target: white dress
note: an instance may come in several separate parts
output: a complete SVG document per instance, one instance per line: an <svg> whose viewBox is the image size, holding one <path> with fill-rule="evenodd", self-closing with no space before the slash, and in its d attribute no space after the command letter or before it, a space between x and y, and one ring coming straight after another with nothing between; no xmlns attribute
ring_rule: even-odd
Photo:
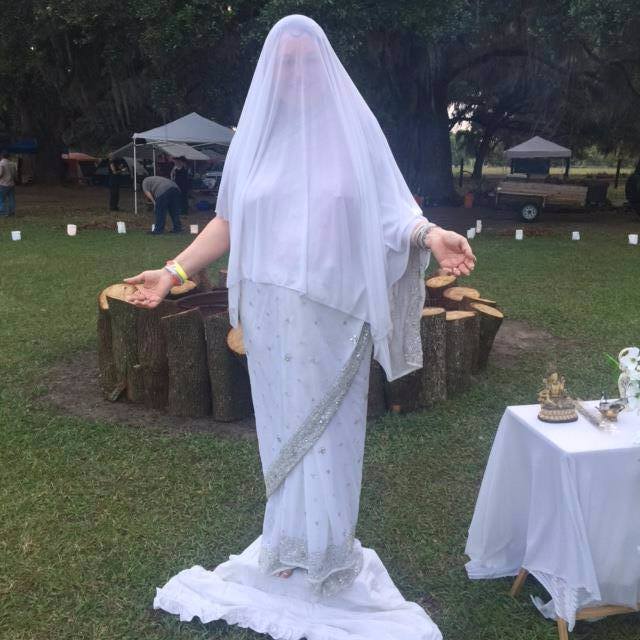
<svg viewBox="0 0 640 640"><path fill-rule="evenodd" d="M209 572L198 566L181 572L158 591L153 606L180 615L181 621L198 617L203 622L220 619L270 635L277 640L440 640L440 632L421 607L403 599L374 550L363 548L355 535L358 514L366 424L367 395L372 343L367 323L309 299L297 291L270 284L259 284L244 280L241 284L240 314L248 360L259 447L268 498L261 535L246 549ZM273 574L289 567L298 567L287 580Z"/></svg>

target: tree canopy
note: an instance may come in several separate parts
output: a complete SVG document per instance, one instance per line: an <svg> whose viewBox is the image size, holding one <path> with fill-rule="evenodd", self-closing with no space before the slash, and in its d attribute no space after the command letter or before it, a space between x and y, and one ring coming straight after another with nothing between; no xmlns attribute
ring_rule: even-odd
<svg viewBox="0 0 640 640"><path fill-rule="evenodd" d="M500 2L493 0L405 0L395 3L372 0L225 0L138 0L134 3L80 0L24 0L7 5L0 14L0 81L6 89L0 96L0 133L37 136L41 149L42 173L55 171L60 147L69 145L99 152L126 142L132 131L159 124L194 110L228 125L236 124L264 35L277 19L290 13L303 13L317 20L326 31L337 52L380 121L412 190L443 200L452 198L450 129L457 122L468 122L467 145L480 163L493 146L540 133L575 148L596 145L609 152L640 154L640 125L636 116L640 100L640 20L634 0L547 0Z"/></svg>

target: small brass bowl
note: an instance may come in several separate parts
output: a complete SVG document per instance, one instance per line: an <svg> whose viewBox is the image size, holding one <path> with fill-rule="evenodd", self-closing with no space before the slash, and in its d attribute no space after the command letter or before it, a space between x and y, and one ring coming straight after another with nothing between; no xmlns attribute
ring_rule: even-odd
<svg viewBox="0 0 640 640"><path fill-rule="evenodd" d="M602 418L610 422L617 422L618 414L625 408L625 404L618 402L601 402L597 408L600 413Z"/></svg>

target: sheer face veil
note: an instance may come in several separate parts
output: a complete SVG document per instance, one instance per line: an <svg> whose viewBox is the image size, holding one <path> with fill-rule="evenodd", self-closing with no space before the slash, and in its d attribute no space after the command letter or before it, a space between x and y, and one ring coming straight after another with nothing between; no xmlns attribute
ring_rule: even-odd
<svg viewBox="0 0 640 640"><path fill-rule="evenodd" d="M305 16L291 15L276 23L265 40L225 164L216 209L219 216L230 221L231 247L228 274L231 323L238 324L238 284L244 279L288 287L312 299L370 323L376 356L391 379L421 366L421 354L409 353L406 317L394 317L394 306L421 297L415 286L417 268L412 271L413 282L406 277L410 251L409 235L421 213L399 170L379 124L339 60L320 26Z"/></svg>

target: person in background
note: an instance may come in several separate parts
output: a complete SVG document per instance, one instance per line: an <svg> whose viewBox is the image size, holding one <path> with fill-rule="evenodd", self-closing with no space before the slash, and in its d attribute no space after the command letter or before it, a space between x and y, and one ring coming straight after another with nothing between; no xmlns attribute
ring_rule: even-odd
<svg viewBox="0 0 640 640"><path fill-rule="evenodd" d="M17 167L15 163L11 161L8 151L3 151L0 155L0 215L4 215L8 216L15 215L15 188L17 172Z"/></svg>
<svg viewBox="0 0 640 640"><path fill-rule="evenodd" d="M123 158L110 155L108 164L109 176L108 184L110 193L109 202L110 211L119 211L119 194L122 177L128 173L127 165Z"/></svg>
<svg viewBox="0 0 640 640"><path fill-rule="evenodd" d="M174 164L171 171L170 179L176 183L181 193L181 215L186 215L188 212L188 198L190 182L189 173L186 158L183 156L174 158Z"/></svg>
<svg viewBox="0 0 640 640"><path fill-rule="evenodd" d="M164 233L165 222L167 211L171 218L173 226L172 233L180 233L182 229L179 217L182 205L181 193L176 183L169 179L159 176L148 176L142 182L142 189L146 197L154 204L155 228L148 233L158 235Z"/></svg>

